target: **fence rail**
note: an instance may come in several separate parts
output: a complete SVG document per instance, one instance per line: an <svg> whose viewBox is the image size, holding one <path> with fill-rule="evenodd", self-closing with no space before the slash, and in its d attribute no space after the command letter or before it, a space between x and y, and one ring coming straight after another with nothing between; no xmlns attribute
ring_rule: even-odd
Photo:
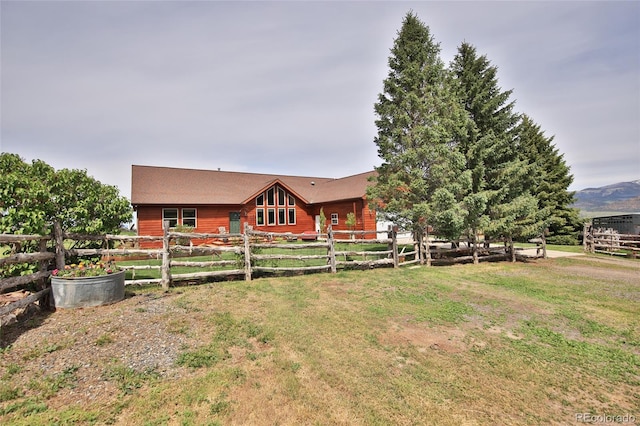
<svg viewBox="0 0 640 426"><path fill-rule="evenodd" d="M628 234L620 234L616 231L612 229L591 228L585 225L583 244L585 251L593 253L600 253L614 255L636 257L640 254L640 235Z"/></svg>
<svg viewBox="0 0 640 426"><path fill-rule="evenodd" d="M329 227L326 233L314 235L309 242L310 234L272 233L253 230L248 226L242 234L198 233L173 232L166 225L162 236L140 236L63 234L59 225L55 223L53 236L0 234L0 246L12 246L12 251L0 259L0 267L19 264L38 264L37 272L18 277L0 277L0 296L8 290L35 284L36 292L23 299L0 307L0 316L44 298L49 294L48 278L54 268L62 269L72 257L100 257L105 260L137 259L143 264L117 265L118 269L128 271L130 278L125 281L126 285L160 284L165 291L174 283L203 281L211 279L244 279L248 281L257 276L276 274L303 274L315 272L336 272L343 269L366 269L380 267L398 267L416 264L443 264L513 258L506 244L502 247L480 247L467 242L463 249L460 242L452 242L452 248L446 248L433 241L405 241L399 245L396 230L390 231L386 239L378 238L378 231L334 231ZM38 243L38 251L30 253L20 252L21 245ZM162 242L162 248L140 248L140 242ZM174 268L205 268L209 270L198 272L178 273ZM100 248L76 248L78 242L95 242ZM145 276L144 271L161 271L158 278ZM184 259L195 256L211 256L210 261ZM136 274L144 276L137 279Z"/></svg>
<svg viewBox="0 0 640 426"><path fill-rule="evenodd" d="M26 296L0 307L0 327L2 326L4 317L18 309L24 308L37 301L46 299L50 292L50 288L48 285L48 278L51 273L48 267L51 260L55 258L55 253L49 251L47 245L51 238L50 236L34 235L16 235L0 234L0 245L9 245L12 247L11 251L7 256L0 258L0 268L25 263L38 265L38 271L29 274L12 277L0 277L0 295L8 290L13 290L33 283L36 289L36 293L31 293ZM38 251L31 253L20 252L24 243L38 242Z"/></svg>

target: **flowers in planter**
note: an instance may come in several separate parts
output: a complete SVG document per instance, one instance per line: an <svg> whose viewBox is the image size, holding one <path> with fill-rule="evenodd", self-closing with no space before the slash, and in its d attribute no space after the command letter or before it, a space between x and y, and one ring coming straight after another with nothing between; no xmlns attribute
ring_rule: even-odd
<svg viewBox="0 0 640 426"><path fill-rule="evenodd" d="M63 270L56 269L52 271L52 276L61 277L67 277L71 278L76 277L89 277L106 275L118 272L118 270L113 262L93 262L81 261L77 264L65 265Z"/></svg>

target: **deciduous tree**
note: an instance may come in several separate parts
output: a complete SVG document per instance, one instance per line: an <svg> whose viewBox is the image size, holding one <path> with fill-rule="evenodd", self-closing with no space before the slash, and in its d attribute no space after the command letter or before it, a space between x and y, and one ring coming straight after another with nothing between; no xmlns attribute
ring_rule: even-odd
<svg viewBox="0 0 640 426"><path fill-rule="evenodd" d="M0 233L33 234L51 233L54 220L61 223L63 231L93 234L117 233L121 225L132 219L132 209L128 200L120 196L118 189L114 186L103 184L87 174L86 170L78 170L62 169L57 171L41 160L35 160L29 165L16 154L2 153L0 157Z"/></svg>

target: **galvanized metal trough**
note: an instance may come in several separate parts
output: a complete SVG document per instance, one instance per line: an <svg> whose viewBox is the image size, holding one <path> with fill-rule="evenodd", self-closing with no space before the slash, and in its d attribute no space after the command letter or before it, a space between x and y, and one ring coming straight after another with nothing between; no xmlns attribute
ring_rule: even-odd
<svg viewBox="0 0 640 426"><path fill-rule="evenodd" d="M56 308L77 308L99 306L115 303L124 299L124 291L125 271L120 271L112 274L90 277L51 277L51 293L52 291L51 304Z"/></svg>

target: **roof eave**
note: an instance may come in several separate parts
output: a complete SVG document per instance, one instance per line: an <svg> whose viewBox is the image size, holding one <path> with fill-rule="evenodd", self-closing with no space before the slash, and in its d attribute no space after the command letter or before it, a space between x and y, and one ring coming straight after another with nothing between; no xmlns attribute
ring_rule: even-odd
<svg viewBox="0 0 640 426"><path fill-rule="evenodd" d="M304 203L309 205L309 201L304 197L290 187L284 183L279 179L274 179L266 184L260 189L252 194L244 200L242 201L242 205L247 204L260 194L264 192L274 185L279 185L292 194Z"/></svg>

